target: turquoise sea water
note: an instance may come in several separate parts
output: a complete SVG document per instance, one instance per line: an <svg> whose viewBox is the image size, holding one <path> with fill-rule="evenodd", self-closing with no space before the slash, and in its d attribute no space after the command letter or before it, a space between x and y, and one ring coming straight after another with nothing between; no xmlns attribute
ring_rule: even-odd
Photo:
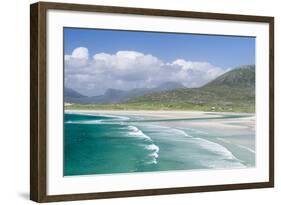
<svg viewBox="0 0 281 205"><path fill-rule="evenodd" d="M122 116L70 113L64 113L64 176L102 174L144 172L201 169L241 168L250 167L255 165L255 152L253 148L232 145L226 142L228 137L245 138L255 140L255 132L237 133L229 136L224 133L217 133L213 130L196 129L192 127L185 127L181 128L177 127L163 126L156 122L204 120L211 120L210 117L195 119L172 119L166 120L150 119L148 120L142 117L128 116ZM218 119L243 117L243 115L222 115Z"/></svg>

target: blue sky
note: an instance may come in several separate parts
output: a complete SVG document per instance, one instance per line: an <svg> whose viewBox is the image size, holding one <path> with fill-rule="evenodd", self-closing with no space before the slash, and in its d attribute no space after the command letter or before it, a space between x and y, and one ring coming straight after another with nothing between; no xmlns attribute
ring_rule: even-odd
<svg viewBox="0 0 281 205"><path fill-rule="evenodd" d="M180 83L186 87L199 87L205 84L226 72L236 67L247 64L255 64L255 38L251 37L241 37L209 35L182 34L151 32L143 32L121 31L89 29L64 28L65 86L75 89L85 95L91 96L103 94L107 89L111 88L123 90L127 90L135 88L142 88L157 87L166 82L175 82Z"/></svg>
<svg viewBox="0 0 281 205"><path fill-rule="evenodd" d="M64 28L64 39L65 53L67 54L77 47L88 47L90 57L96 53L106 52L104 53L114 53L120 50L133 50L147 54L151 54L167 62L179 59L187 59L193 61L206 61L223 68L234 67L245 64L255 64L255 38L251 37L241 37L210 35L186 34L163 33L155 32L142 32L122 31L106 30L90 29Z"/></svg>

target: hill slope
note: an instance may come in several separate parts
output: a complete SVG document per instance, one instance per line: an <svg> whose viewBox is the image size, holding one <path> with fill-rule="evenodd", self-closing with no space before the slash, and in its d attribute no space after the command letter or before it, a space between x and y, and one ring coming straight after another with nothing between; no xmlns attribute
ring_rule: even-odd
<svg viewBox="0 0 281 205"><path fill-rule="evenodd" d="M64 101L67 102L72 102L78 99L85 98L87 97L74 90L70 88L66 87L64 87Z"/></svg>
<svg viewBox="0 0 281 205"><path fill-rule="evenodd" d="M145 94L164 91L167 91L179 88L185 88L182 84L174 82L167 82L162 84L157 87L151 88L137 88L125 91L126 90L111 89L113 88L107 89L107 90L103 95L88 97L80 95L79 97L79 93L71 89L67 88L65 88L64 92L65 98L65 102L73 103L88 104L101 104L120 103L125 102L131 99L136 97L145 95ZM69 91L71 90L72 92Z"/></svg>
<svg viewBox="0 0 281 205"><path fill-rule="evenodd" d="M186 88L156 93L147 94L143 96L137 97L127 102L128 104L151 105L157 105L164 109L186 109L210 111L231 111L254 112L255 108L255 65L250 65L248 66L243 66L232 70L222 75L200 88Z"/></svg>
<svg viewBox="0 0 281 205"><path fill-rule="evenodd" d="M203 87L223 86L226 86L240 88L251 87L255 87L255 66L253 65L245 65L247 66L242 66L238 68L232 70L228 72L223 74L212 81L208 83L204 86Z"/></svg>

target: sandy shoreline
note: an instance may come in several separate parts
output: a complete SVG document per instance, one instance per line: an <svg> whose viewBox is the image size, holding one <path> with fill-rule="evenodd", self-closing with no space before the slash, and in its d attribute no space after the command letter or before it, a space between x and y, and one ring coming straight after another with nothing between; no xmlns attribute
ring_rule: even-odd
<svg viewBox="0 0 281 205"><path fill-rule="evenodd" d="M212 116L214 117L223 114L240 115L240 114L252 116L255 113L238 113L218 112L214 112L194 111L177 111L179 110L171 111L163 111L155 110L157 111L143 110L67 110L67 109L64 111L71 113L71 112L76 113L91 113L96 114L94 113L103 114L111 114L122 115L143 116L148 116L166 118L189 118L200 117L204 116L204 117L208 116Z"/></svg>
<svg viewBox="0 0 281 205"><path fill-rule="evenodd" d="M141 116L146 117L149 119L172 119L195 118L204 118L208 117L215 118L211 120L188 122L182 121L166 122L168 123L163 122L162 124L181 127L184 126L204 127L211 128L217 128L222 129L226 128L241 129L248 129L255 130L255 118L254 113L238 113L214 112L192 111L146 111L148 110L142 111L138 110L138 111L129 110L123 111L125 110L65 110L66 112L73 113L83 113L100 114L136 116ZM241 118L219 119L214 119L226 114L227 115L246 115L246 117Z"/></svg>

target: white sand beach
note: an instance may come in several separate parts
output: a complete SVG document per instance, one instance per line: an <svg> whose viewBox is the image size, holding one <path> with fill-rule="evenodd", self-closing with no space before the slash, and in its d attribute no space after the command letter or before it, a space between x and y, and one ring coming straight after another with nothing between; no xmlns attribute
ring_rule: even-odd
<svg viewBox="0 0 281 205"><path fill-rule="evenodd" d="M249 117L245 117L237 119L238 118L222 119L216 119L204 121L186 122L182 121L168 122L169 125L177 126L181 126L190 125L196 127L202 127L226 129L226 128L239 129L248 129L255 130L255 118L254 114L244 113L238 113L214 112L192 111L159 111L137 110L138 111L130 110L125 110L127 111L121 110L64 110L67 112L87 113L98 114L118 115L137 116L142 116L147 118L145 119L173 119L194 118L198 118L198 119L207 117L214 118L218 117L222 115L249 115ZM165 122L161 123L165 125Z"/></svg>

